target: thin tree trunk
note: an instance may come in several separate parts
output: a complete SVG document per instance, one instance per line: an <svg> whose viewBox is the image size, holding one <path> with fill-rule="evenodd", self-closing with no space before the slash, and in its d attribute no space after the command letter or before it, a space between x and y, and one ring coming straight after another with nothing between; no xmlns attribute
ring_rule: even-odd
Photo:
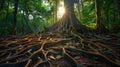
<svg viewBox="0 0 120 67"><path fill-rule="evenodd" d="M24 29L28 32L25 33L32 33L33 31L30 24L29 17L28 19L30 12L29 14L29 10L28 10L26 5L28 1L26 0L25 0L24 5L23 9L24 7L24 18L25 24L26 28L25 26L26 29ZM26 15L25 16L25 14L26 14Z"/></svg>
<svg viewBox="0 0 120 67"><path fill-rule="evenodd" d="M114 20L115 20L112 25L112 32L119 32L120 26L119 21L120 23L120 0L114 0L115 5L114 14Z"/></svg>
<svg viewBox="0 0 120 67"><path fill-rule="evenodd" d="M17 16L18 4L18 0L15 0L14 9L14 18L13 31L13 35L16 35L16 29L17 25L16 27L17 20Z"/></svg>
<svg viewBox="0 0 120 67"><path fill-rule="evenodd" d="M54 22L57 22L57 12L58 4L58 0L55 0L54 12Z"/></svg>
<svg viewBox="0 0 120 67"><path fill-rule="evenodd" d="M80 0L78 0L77 4L77 8L79 17L79 21L81 18L81 13L80 15L81 6L80 8L81 4L80 6Z"/></svg>
<svg viewBox="0 0 120 67"><path fill-rule="evenodd" d="M9 21L9 19L8 21L9 15L9 0L7 2L6 16L5 25L6 30L8 27L7 28Z"/></svg>
<svg viewBox="0 0 120 67"><path fill-rule="evenodd" d="M25 30L25 26L24 17L25 12L23 8L22 20L23 24L21 25L23 25L21 29L22 34L24 34Z"/></svg>
<svg viewBox="0 0 120 67"><path fill-rule="evenodd" d="M6 13L7 11L6 16L6 20L7 24L8 22L9 11L9 0L8 0L7 4L7 8Z"/></svg>
<svg viewBox="0 0 120 67"><path fill-rule="evenodd" d="M99 28L99 26L98 26L101 22L102 16L101 18L101 13L99 3L98 5L99 1L97 0L95 0L95 4L96 12L96 27Z"/></svg>
<svg viewBox="0 0 120 67"><path fill-rule="evenodd" d="M105 33L106 29L102 22L102 18L101 13L100 6L99 2L100 4L100 0L95 0L95 4L96 14L96 28L99 34L100 33Z"/></svg>
<svg viewBox="0 0 120 67"><path fill-rule="evenodd" d="M79 0L81 1L81 6L83 12L84 9L84 0Z"/></svg>
<svg viewBox="0 0 120 67"><path fill-rule="evenodd" d="M108 26L109 30L111 27L110 14L110 7L111 3L110 3L105 6L107 7L105 11L106 18L106 22L110 24Z"/></svg>

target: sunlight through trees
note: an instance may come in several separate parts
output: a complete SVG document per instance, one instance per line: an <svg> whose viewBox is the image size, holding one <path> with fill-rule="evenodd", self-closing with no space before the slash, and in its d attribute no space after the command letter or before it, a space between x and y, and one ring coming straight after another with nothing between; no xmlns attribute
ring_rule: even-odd
<svg viewBox="0 0 120 67"><path fill-rule="evenodd" d="M57 17L59 20L64 14L65 13L64 2L60 2L60 7L59 5L57 12L58 10Z"/></svg>
<svg viewBox="0 0 120 67"><path fill-rule="evenodd" d="M120 11L119 9L120 5L120 1L118 0L65 0L0 0L0 67L120 67Z"/></svg>

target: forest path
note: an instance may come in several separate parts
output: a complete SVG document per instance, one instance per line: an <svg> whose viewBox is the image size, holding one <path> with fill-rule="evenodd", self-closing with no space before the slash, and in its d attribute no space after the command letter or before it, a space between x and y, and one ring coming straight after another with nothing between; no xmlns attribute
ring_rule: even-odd
<svg viewBox="0 0 120 67"><path fill-rule="evenodd" d="M66 35L68 34L52 33L42 33L38 34L35 34L27 35L20 37L16 37L12 36L4 38L0 38L0 67L7 67L5 66L12 67L34 67L73 67L113 67L120 66L120 52L119 54L120 48L120 38L119 36L111 35L90 35L74 34L70 36Z"/></svg>

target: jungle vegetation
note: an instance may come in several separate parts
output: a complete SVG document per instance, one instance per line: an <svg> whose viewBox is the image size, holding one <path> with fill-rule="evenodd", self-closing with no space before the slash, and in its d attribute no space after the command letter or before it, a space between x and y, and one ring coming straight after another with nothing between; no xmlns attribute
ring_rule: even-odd
<svg viewBox="0 0 120 67"><path fill-rule="evenodd" d="M0 0L0 67L119 67L120 65L120 52L119 54L120 48L120 0Z"/></svg>

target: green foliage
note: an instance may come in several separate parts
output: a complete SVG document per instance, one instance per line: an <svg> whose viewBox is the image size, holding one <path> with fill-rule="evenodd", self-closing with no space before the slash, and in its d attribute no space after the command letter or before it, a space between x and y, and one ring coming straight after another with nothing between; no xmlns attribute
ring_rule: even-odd
<svg viewBox="0 0 120 67"><path fill-rule="evenodd" d="M81 23L89 27L94 28L95 26L95 21L96 17L95 14L95 10L94 1L92 0L87 1L89 0L85 0L84 2L84 6L82 10L81 8L80 18L77 19L79 19ZM78 13L79 12L75 11L77 16L78 17Z"/></svg>
<svg viewBox="0 0 120 67"><path fill-rule="evenodd" d="M49 26L49 25L53 24L54 20L53 16L54 12L53 13L55 0L19 0L18 8L17 21L17 34L20 35L31 33L35 33L40 31L45 27ZM119 27L120 23L120 19L119 16L120 12L117 8L116 3L114 0L100 0L100 7L102 14L102 20L104 25L110 30L116 28L114 27ZM96 12L95 7L94 0L85 0L82 2L75 3L80 6L80 14L77 7L75 9L75 13L77 17L82 24L92 28L95 28L96 24ZM14 0L5 0L5 3L3 5L3 9L0 9L0 36L9 35L12 33L13 25L14 24L13 21L14 5ZM32 19L29 18L31 14L32 18L33 17ZM61 3L59 2L64 0L59 0L58 3ZM117 32L118 34L119 36L119 32Z"/></svg>
<svg viewBox="0 0 120 67"><path fill-rule="evenodd" d="M52 17L53 8L53 4L52 6L49 2L46 2L47 5L46 6L43 0L19 0L19 5L17 17L18 17L17 20L17 35L21 35L31 33L35 32L34 33L38 32L44 28L44 26L51 24L52 23L49 23L53 21L51 17ZM3 10L2 8L2 13L0 15L0 36L10 35L12 33L13 25L13 19L14 5L14 1L12 0L6 0L4 6ZM32 15L33 19L29 19L29 16ZM8 4L9 2L9 5ZM9 7L9 10L8 8Z"/></svg>

